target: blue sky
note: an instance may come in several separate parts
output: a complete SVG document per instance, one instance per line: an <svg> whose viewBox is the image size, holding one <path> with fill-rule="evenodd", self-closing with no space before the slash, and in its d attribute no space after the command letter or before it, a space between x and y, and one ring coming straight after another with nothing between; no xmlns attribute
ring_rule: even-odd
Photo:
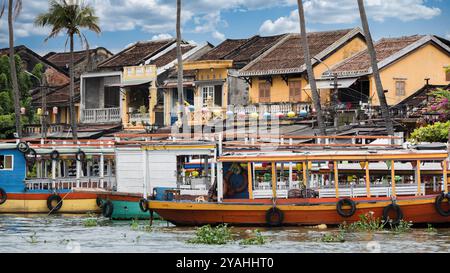
<svg viewBox="0 0 450 273"><path fill-rule="evenodd" d="M296 0L183 0L183 39L202 43L206 41L216 44L227 38L243 38L258 34L263 35L271 35L288 32L299 32ZM103 33L99 36L86 31L91 47L103 46L116 53L134 42L175 36L175 0L84 0L94 7L99 17ZM450 39L450 0L365 0L374 39L417 34L436 34ZM308 31L317 31L355 27L360 25L356 0L304 0ZM65 38L61 36L46 43L42 42L49 30L36 27L32 23L36 15L45 11L48 7L47 0L24 0L24 8L15 25L16 37L16 44L24 44L41 54L51 51L65 51ZM0 22L0 47L7 47L7 25L4 17Z"/></svg>

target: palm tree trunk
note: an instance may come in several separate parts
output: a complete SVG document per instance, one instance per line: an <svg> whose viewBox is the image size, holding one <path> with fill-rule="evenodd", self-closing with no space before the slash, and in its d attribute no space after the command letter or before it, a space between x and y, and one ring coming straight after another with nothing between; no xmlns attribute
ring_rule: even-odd
<svg viewBox="0 0 450 273"><path fill-rule="evenodd" d="M300 22L301 36L302 44L304 51L305 64L307 69L308 79L310 84L313 102L316 110L316 114L320 135L326 135L326 129L323 118L322 113L320 98L317 89L314 72L313 71L311 58L308 44L308 40L306 31L304 10L302 0L297 0L298 4L298 9Z"/></svg>
<svg viewBox="0 0 450 273"><path fill-rule="evenodd" d="M378 63L376 53L370 31L368 21L365 10L364 4L364 0L358 0L358 4L359 8L362 25L368 48L372 68L373 76L375 81L376 89L379 100L383 119L386 123L386 128L389 135L394 136L394 129L389 109L382 84L380 76L378 67Z"/></svg>
<svg viewBox="0 0 450 273"><path fill-rule="evenodd" d="M9 0L8 5L8 16L9 38L9 55L10 71L13 90L14 105L15 115L15 125L17 134L19 138L22 136L21 128L21 124L20 117L21 119L20 110L20 96L17 77L17 73L15 60L14 43L14 38L13 15L13 0Z"/></svg>
<svg viewBox="0 0 450 273"><path fill-rule="evenodd" d="M181 0L177 0L177 17L176 28L177 42L176 47L178 66L177 86L178 92L178 96L179 110L178 108L179 113L180 121L183 121L184 98L183 85L183 63L182 59L181 42Z"/></svg>
<svg viewBox="0 0 450 273"><path fill-rule="evenodd" d="M74 39L73 34L70 34L70 69L69 67L70 73L70 87L69 106L71 123L73 139L74 143L76 143L78 139L77 130L77 121L75 112L74 97L74 44Z"/></svg>

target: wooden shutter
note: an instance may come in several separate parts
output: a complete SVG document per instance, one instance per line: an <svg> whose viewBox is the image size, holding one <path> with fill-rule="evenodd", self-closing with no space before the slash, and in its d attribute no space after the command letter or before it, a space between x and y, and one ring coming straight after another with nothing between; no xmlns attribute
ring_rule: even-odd
<svg viewBox="0 0 450 273"><path fill-rule="evenodd" d="M289 81L289 99L292 100L297 101L301 101L301 81Z"/></svg>
<svg viewBox="0 0 450 273"><path fill-rule="evenodd" d="M216 85L214 88L214 104L218 106L222 107L222 85Z"/></svg>
<svg viewBox="0 0 450 273"><path fill-rule="evenodd" d="M448 69L446 72L446 81L450 82L450 67L446 68Z"/></svg>
<svg viewBox="0 0 450 273"><path fill-rule="evenodd" d="M263 83L259 83L259 102L270 102L270 83L264 82Z"/></svg>

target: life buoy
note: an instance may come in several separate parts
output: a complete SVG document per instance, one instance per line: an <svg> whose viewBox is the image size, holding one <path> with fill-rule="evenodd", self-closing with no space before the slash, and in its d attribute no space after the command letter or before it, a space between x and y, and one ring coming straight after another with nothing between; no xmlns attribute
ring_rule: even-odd
<svg viewBox="0 0 450 273"><path fill-rule="evenodd" d="M277 226L281 226L283 222L284 218L284 213L279 209L275 207L273 207L266 211L266 223L270 226L276 227ZM274 219L275 217L275 221Z"/></svg>
<svg viewBox="0 0 450 273"><path fill-rule="evenodd" d="M52 212L56 212L56 211L60 210L63 204L62 198L59 195L55 194L50 196L49 196L47 200L47 205L48 209ZM56 204L57 205L53 206L53 202L55 202L56 200Z"/></svg>
<svg viewBox="0 0 450 273"><path fill-rule="evenodd" d="M1 188L0 189L0 205L4 204L7 200L7 194L5 190Z"/></svg>
<svg viewBox="0 0 450 273"><path fill-rule="evenodd" d="M103 200L99 197L96 198L96 203L99 208L102 208L103 204Z"/></svg>
<svg viewBox="0 0 450 273"><path fill-rule="evenodd" d="M346 198L339 200L336 205L336 207L338 214L342 217L346 218L350 217L354 215L356 211L356 204L353 200ZM345 205L350 206L350 210L344 210L344 208L343 208Z"/></svg>
<svg viewBox="0 0 450 273"><path fill-rule="evenodd" d="M147 212L149 208L148 207L148 203L147 199L143 198L141 200L140 198L139 204L140 210L143 212Z"/></svg>
<svg viewBox="0 0 450 273"><path fill-rule="evenodd" d="M84 162L86 160L86 156L85 152L84 152L81 150L79 150L76 154L76 160L82 162Z"/></svg>
<svg viewBox="0 0 450 273"><path fill-rule="evenodd" d="M403 213L399 205L392 203L384 208L383 211L383 221L385 224L389 222L393 225L398 225L403 218ZM394 219L390 219L389 217L389 213L392 211L396 212L395 213L395 217Z"/></svg>
<svg viewBox="0 0 450 273"><path fill-rule="evenodd" d="M112 215L114 210L114 206L112 202L108 200L103 204L102 211L102 215L107 218L110 218Z"/></svg>
<svg viewBox="0 0 450 273"><path fill-rule="evenodd" d="M53 150L50 154L50 158L53 160L58 160L60 156L60 154L57 150Z"/></svg>
<svg viewBox="0 0 450 273"><path fill-rule="evenodd" d="M25 142L20 142L17 144L17 148L20 152L24 153L28 152L29 148L30 149L29 145Z"/></svg>
<svg viewBox="0 0 450 273"><path fill-rule="evenodd" d="M442 193L436 197L435 202L435 206L436 210L441 216L445 216L446 217L450 216L450 208L449 210L445 210L442 208L442 204L446 198L450 206L450 195L448 194Z"/></svg>

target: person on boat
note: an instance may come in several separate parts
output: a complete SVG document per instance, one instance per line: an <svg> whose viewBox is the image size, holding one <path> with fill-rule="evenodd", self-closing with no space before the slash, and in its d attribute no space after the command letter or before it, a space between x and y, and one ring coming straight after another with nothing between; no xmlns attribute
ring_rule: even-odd
<svg viewBox="0 0 450 273"><path fill-rule="evenodd" d="M237 163L233 163L226 173L223 180L223 194L224 198L237 199L244 199L249 198L248 187L248 179L244 169ZM211 187L208 192L208 202L217 202L217 180Z"/></svg>
<svg viewBox="0 0 450 273"><path fill-rule="evenodd" d="M245 199L249 198L248 187L248 180L246 172L240 165L241 164L233 163L226 173L224 177L224 197L232 199Z"/></svg>

